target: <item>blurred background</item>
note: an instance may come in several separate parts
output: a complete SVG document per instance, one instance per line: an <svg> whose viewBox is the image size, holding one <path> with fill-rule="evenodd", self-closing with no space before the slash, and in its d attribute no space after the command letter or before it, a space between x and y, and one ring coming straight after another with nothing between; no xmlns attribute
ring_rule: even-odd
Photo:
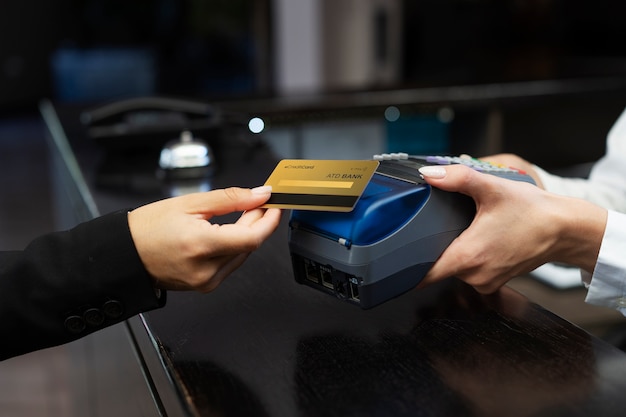
<svg viewBox="0 0 626 417"><path fill-rule="evenodd" d="M43 97L59 103L94 103L139 96L173 96L200 99L247 112L259 110L266 123L265 139L283 156L319 157L324 144L310 145L309 133L317 139L315 128L298 139L280 127L312 127L327 118L362 121L367 118L379 137L363 137L363 154L355 154L350 142L333 154L339 157L362 157L376 151L400 149L411 152L471 152L479 155L502 150L517 152L550 169L594 160L604 152L602 137L623 106L626 77L626 26L623 21L626 4L618 0L597 0L592 4L579 0L199 0L60 0L53 3L42 0L25 0L4 5L0 19L0 114L34 110ZM361 137L366 129L349 132L344 123L336 133Z"/></svg>
<svg viewBox="0 0 626 417"><path fill-rule="evenodd" d="M213 0L138 0L131 3L119 0L60 0L52 3L42 0L25 0L4 5L0 18L0 103L4 109L32 105L43 96L66 100L100 100L140 94L169 94L216 98L284 94L289 93L408 88L587 77L623 76L626 72L626 26L623 21L626 5L618 0L600 0L592 2L557 0L321 0Z"/></svg>
<svg viewBox="0 0 626 417"><path fill-rule="evenodd" d="M620 0L300 0L25 0L2 3L0 16L0 250L20 249L37 235L56 228L50 213L50 189L45 127L39 115L38 104L43 98L67 106L110 102L132 97L163 96L200 100L265 121L259 137L281 157L334 158L368 158L375 153L391 151L422 153L470 153L479 156L500 151L515 152L559 174L585 176L590 163L604 154L606 133L626 105L626 2ZM68 415L69 401L62 373L71 359L60 348L2 362L0 373L0 414L12 415ZM600 336L611 338L607 327L620 318L585 310L580 293L562 295L544 291L535 296L541 304Z"/></svg>

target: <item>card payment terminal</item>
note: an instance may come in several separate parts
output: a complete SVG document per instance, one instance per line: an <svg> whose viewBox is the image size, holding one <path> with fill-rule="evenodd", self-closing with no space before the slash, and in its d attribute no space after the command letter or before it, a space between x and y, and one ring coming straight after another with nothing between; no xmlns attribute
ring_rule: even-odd
<svg viewBox="0 0 626 417"><path fill-rule="evenodd" d="M423 179L418 170L422 166L431 165L466 164L477 170L509 179L534 183L531 177L516 169L494 165L472 158L437 156L414 156L401 153L374 155L380 164L351 212L337 212L293 210L289 223L289 247L296 281L367 309L398 296L413 288L419 283L442 252L471 222L475 214L475 206L472 199L462 194L443 191L430 186Z"/></svg>

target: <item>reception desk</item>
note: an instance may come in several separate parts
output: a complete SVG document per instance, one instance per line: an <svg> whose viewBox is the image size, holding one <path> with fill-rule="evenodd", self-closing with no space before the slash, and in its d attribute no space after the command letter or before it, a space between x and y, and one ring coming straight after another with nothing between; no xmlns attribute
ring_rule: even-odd
<svg viewBox="0 0 626 417"><path fill-rule="evenodd" d="M169 292L166 307L147 313L73 343L76 409L87 415L224 416L587 416L621 415L626 405L626 355L507 287L490 296L481 295L460 281L451 279L423 290L412 291L372 309L364 310L294 282L287 242L288 216L286 212L276 233L215 291L207 294ZM158 180L150 164L121 168L116 181L104 149L89 138L79 120L81 109L56 106L44 101L40 108L49 131L59 227L67 227L107 212L143 204L178 192L233 186L260 186L276 164L276 157L261 142L236 127L224 129L214 140L218 169L208 181L180 183ZM225 216L222 221L233 221L234 216Z"/></svg>

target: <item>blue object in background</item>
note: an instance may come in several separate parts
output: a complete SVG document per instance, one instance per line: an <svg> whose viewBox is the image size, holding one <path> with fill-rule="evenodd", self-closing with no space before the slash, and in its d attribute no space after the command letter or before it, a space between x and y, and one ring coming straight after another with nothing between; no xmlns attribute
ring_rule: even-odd
<svg viewBox="0 0 626 417"><path fill-rule="evenodd" d="M95 48L89 49L67 48L61 48L54 53L51 59L51 63L56 100L68 102L76 102L95 101L135 96L144 96L154 94L156 86L156 72L155 59L152 52L148 49L136 48Z"/></svg>
<svg viewBox="0 0 626 417"><path fill-rule="evenodd" d="M421 115L403 115L394 120L393 118L385 120L387 139L387 152L404 152L417 155L434 154L445 154L449 153L449 123L443 121L435 114L423 114Z"/></svg>

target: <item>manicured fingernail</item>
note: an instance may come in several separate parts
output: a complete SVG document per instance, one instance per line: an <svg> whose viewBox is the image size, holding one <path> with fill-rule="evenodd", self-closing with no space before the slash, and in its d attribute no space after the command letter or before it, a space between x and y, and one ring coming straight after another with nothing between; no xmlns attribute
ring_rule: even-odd
<svg viewBox="0 0 626 417"><path fill-rule="evenodd" d="M425 177L436 179L440 179L445 177L446 173L446 169L444 167L438 166L425 166L420 168L419 167L419 172Z"/></svg>
<svg viewBox="0 0 626 417"><path fill-rule="evenodd" d="M268 185L264 186L261 186L251 189L251 191L253 194L257 194L261 195L264 194L268 194L272 192L272 186Z"/></svg>

